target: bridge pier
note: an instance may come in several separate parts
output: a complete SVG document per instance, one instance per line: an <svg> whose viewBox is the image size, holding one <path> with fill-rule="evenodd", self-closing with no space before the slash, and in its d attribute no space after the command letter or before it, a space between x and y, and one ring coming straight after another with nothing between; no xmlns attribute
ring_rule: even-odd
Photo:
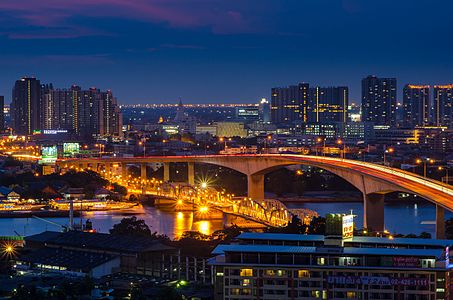
<svg viewBox="0 0 453 300"><path fill-rule="evenodd" d="M442 207L438 205L436 205L436 232L436 239L445 239L445 221L444 217L445 209Z"/></svg>
<svg viewBox="0 0 453 300"><path fill-rule="evenodd" d="M384 202L385 194L373 193L372 194L364 195L364 227L373 231L384 231Z"/></svg>
<svg viewBox="0 0 453 300"><path fill-rule="evenodd" d="M141 173L140 171L141 176L141 180L146 180L147 178L147 171L146 169L147 165L146 163L142 163L140 166L140 169Z"/></svg>
<svg viewBox="0 0 453 300"><path fill-rule="evenodd" d="M170 180L170 163L166 162L164 162L163 166L164 170L163 179L164 182L169 182Z"/></svg>
<svg viewBox="0 0 453 300"><path fill-rule="evenodd" d="M195 185L194 172L195 174L194 169L194 164L193 162L189 162L188 165L188 181L189 185L193 186Z"/></svg>
<svg viewBox="0 0 453 300"><path fill-rule="evenodd" d="M253 199L251 200L264 200L264 175L260 174L255 174L253 175L247 175L248 191L248 197Z"/></svg>

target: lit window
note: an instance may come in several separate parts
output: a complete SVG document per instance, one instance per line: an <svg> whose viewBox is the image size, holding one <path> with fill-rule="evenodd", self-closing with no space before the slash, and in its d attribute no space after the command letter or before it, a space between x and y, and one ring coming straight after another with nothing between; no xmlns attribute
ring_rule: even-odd
<svg viewBox="0 0 453 300"><path fill-rule="evenodd" d="M253 276L253 270L251 269L241 269L240 274L240 276Z"/></svg>
<svg viewBox="0 0 453 300"><path fill-rule="evenodd" d="M347 294L347 299L356 299L356 292L352 291L348 291Z"/></svg>
<svg viewBox="0 0 453 300"><path fill-rule="evenodd" d="M317 260L317 264L320 265L325 265L325 258L323 257L318 257Z"/></svg>
<svg viewBox="0 0 453 300"><path fill-rule="evenodd" d="M298 270L298 277L301 278L309 278L310 276L310 274L308 270Z"/></svg>
<svg viewBox="0 0 453 300"><path fill-rule="evenodd" d="M250 279L243 279L242 282L242 284L240 285L245 286L249 286L250 284Z"/></svg>

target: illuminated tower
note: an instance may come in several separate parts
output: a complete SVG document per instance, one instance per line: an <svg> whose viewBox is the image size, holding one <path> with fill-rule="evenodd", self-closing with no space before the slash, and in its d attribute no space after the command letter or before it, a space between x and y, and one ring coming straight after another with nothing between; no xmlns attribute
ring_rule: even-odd
<svg viewBox="0 0 453 300"><path fill-rule="evenodd" d="M413 85L409 84L404 86L403 94L404 125L408 127L425 126L429 124L430 118L430 85Z"/></svg>
<svg viewBox="0 0 453 300"><path fill-rule="evenodd" d="M434 104L433 102L434 109L433 115L434 121L435 126L446 126L449 128L453 128L453 84L447 85L434 85Z"/></svg>
<svg viewBox="0 0 453 300"><path fill-rule="evenodd" d="M297 85L285 87L277 87L271 89L271 121L276 124L288 123L298 121L307 122L307 105L309 85L308 83L301 83Z"/></svg>
<svg viewBox="0 0 453 300"><path fill-rule="evenodd" d="M374 123L376 125L396 125L396 107L397 83L396 78L379 78L375 76L368 76L362 80L362 121Z"/></svg>
<svg viewBox="0 0 453 300"><path fill-rule="evenodd" d="M40 81L33 77L24 77L15 82L12 93L11 111L13 128L16 134L25 135L32 134L34 130L38 130L42 128L42 120L41 86Z"/></svg>

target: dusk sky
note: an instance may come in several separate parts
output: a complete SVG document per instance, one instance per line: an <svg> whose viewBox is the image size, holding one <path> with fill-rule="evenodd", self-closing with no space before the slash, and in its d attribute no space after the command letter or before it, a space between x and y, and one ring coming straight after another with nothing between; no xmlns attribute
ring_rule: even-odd
<svg viewBox="0 0 453 300"><path fill-rule="evenodd" d="M401 88L404 83L453 83L453 1L341 0L133 0L1 0L0 8L0 95L6 95L6 102L10 103L13 81L25 75L33 75L46 83L52 83L57 87L68 87L74 83L87 87L94 86L104 89L112 89L121 103L175 103L180 96L187 103L204 103L225 102L232 103L255 102L262 97L270 98L270 87L288 85L303 81L315 85L346 85L350 87L351 100L360 101L360 79L369 74L386 77L397 77L399 86L398 97L401 98Z"/></svg>

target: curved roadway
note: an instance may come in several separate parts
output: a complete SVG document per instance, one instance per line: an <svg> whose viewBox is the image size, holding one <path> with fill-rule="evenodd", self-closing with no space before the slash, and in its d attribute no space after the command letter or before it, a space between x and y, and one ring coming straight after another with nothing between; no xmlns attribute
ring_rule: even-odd
<svg viewBox="0 0 453 300"><path fill-rule="evenodd" d="M242 158L246 159L269 158L282 162L282 166L286 165L295 164L313 165L322 167L322 165L340 168L347 170L354 170L358 173L401 187L403 191L406 190L418 195L447 209L453 211L453 186L412 173L400 169L392 168L372 163L353 160L329 157L303 155L289 154L242 154L240 155L210 155L188 156L159 156L137 157L120 157L98 158L76 159L61 160L58 162L65 163L73 162L84 163L115 163L122 162L131 164L135 163L158 162L191 162L210 163L209 160L212 159L214 164L216 164L215 160L231 158Z"/></svg>

